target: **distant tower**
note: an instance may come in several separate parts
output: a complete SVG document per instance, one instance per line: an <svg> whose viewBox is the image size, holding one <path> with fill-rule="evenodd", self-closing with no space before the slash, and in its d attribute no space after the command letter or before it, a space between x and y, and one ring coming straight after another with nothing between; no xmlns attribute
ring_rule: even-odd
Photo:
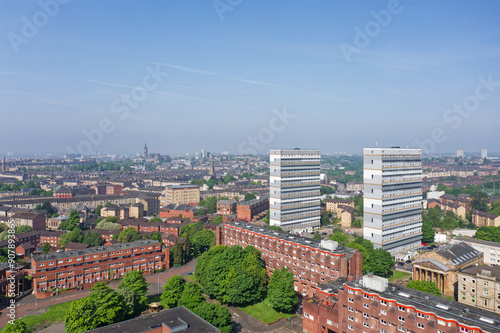
<svg viewBox="0 0 500 333"><path fill-rule="evenodd" d="M5 155L4 155L2 163L2 173L5 173L6 171L6 162Z"/></svg>
<svg viewBox="0 0 500 333"><path fill-rule="evenodd" d="M215 175L215 172L213 160L213 155L211 155L210 160L209 171L209 175L211 176Z"/></svg>
<svg viewBox="0 0 500 333"><path fill-rule="evenodd" d="M488 149L482 149L481 152L481 158L483 158L483 159L488 157L487 150Z"/></svg>
<svg viewBox="0 0 500 333"><path fill-rule="evenodd" d="M247 162L247 170L249 173L251 169L250 166L250 162L248 157Z"/></svg>
<svg viewBox="0 0 500 333"><path fill-rule="evenodd" d="M145 142L144 151L144 156L145 158L148 157L148 149L146 144Z"/></svg>
<svg viewBox="0 0 500 333"><path fill-rule="evenodd" d="M456 151L456 157L459 158L464 158L464 150L460 149Z"/></svg>

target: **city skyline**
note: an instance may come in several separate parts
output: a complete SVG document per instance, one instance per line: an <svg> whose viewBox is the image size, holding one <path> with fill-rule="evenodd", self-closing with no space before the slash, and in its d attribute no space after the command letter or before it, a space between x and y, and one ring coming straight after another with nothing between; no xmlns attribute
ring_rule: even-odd
<svg viewBox="0 0 500 333"><path fill-rule="evenodd" d="M325 152L343 151L361 154L362 147L395 145L423 148L423 154L486 149L493 155L497 149L499 116L495 107L500 101L500 57L498 19L500 4L492 1L477 4L464 1L443 3L400 1L341 3L236 2L222 9L209 2L196 6L180 2L156 2L151 7L134 2L58 2L54 0L40 3L5 2L0 21L0 106L4 119L19 126L6 126L0 133L0 152L69 153L73 152L132 153L141 151L138 141L149 142L151 152L178 155L199 150L201 142L211 142L209 151L265 154L273 147L313 147ZM188 140L177 140L187 132L191 133Z"/></svg>

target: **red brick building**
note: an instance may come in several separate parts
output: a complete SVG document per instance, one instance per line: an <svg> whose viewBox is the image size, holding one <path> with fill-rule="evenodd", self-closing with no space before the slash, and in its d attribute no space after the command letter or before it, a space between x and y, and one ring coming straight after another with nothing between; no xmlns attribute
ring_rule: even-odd
<svg viewBox="0 0 500 333"><path fill-rule="evenodd" d="M8 263L0 262L0 296L4 297L8 297L17 296L29 288L26 285L24 270L22 266L18 266L12 267ZM2 315L6 315L5 311ZM14 287L12 290L12 284Z"/></svg>
<svg viewBox="0 0 500 333"><path fill-rule="evenodd" d="M195 212L193 211L189 205L181 204L170 204L165 207L160 209L159 216L161 218L181 217L186 219L187 218L191 219L195 216Z"/></svg>
<svg viewBox="0 0 500 333"><path fill-rule="evenodd" d="M228 199L230 200L219 200L217 203L217 214L222 215L231 215L236 213L237 205L237 201L233 199Z"/></svg>
<svg viewBox="0 0 500 333"><path fill-rule="evenodd" d="M360 332L373 333L449 333L455 332L474 333L499 332L500 322L499 317L492 313L467 307L457 302L441 297L397 285L388 284L388 280L377 276L366 276L358 280L348 282L347 279L340 279L334 282L324 284L317 287L313 297L303 301L303 333L356 333Z"/></svg>
<svg viewBox="0 0 500 333"><path fill-rule="evenodd" d="M45 243L49 243L53 248L57 248L59 244L59 240L61 236L66 232L62 231L48 231L44 230L39 232L39 243L38 247L39 247Z"/></svg>
<svg viewBox="0 0 500 333"><path fill-rule="evenodd" d="M268 274L272 273L276 268L288 267L294 274L294 280L295 290L305 295L312 295L315 291L317 286L322 283L344 277L351 279L359 278L362 274L362 254L356 250L340 246L335 241L318 241L278 231L264 227L259 227L243 222L236 222L216 227L216 243L228 246L239 245L243 247L252 246L261 252Z"/></svg>
<svg viewBox="0 0 500 333"><path fill-rule="evenodd" d="M16 226L26 225L31 227L35 230L45 230L46 226L46 219L43 215L35 213L16 213L10 218L14 220Z"/></svg>
<svg viewBox="0 0 500 333"><path fill-rule="evenodd" d="M467 212L472 210L471 202L470 198L462 197L456 197L453 195L449 194L445 194L440 197L440 200L444 206L445 205L453 204L461 206L465 208Z"/></svg>
<svg viewBox="0 0 500 333"><path fill-rule="evenodd" d="M122 192L122 187L121 185L117 185L107 184L106 187L105 194L110 195L120 195Z"/></svg>
<svg viewBox="0 0 500 333"><path fill-rule="evenodd" d="M156 232L171 234L178 236L180 231L181 227L188 223L171 223L153 222L149 222L145 219L126 219L118 222L122 227L124 229L131 227L135 229L139 232L145 232L149 233Z"/></svg>
<svg viewBox="0 0 500 333"><path fill-rule="evenodd" d="M96 282L122 277L126 272L134 270L141 271L145 274L153 274L157 269L169 268L169 250L162 251L162 247L159 242L152 240L141 240L133 242L117 244L74 251L69 251L58 253L52 253L35 256L31 258L31 269L29 273L33 279L33 289L36 295L46 296L45 292L51 293L51 289L74 288L88 288Z"/></svg>
<svg viewBox="0 0 500 333"><path fill-rule="evenodd" d="M237 205L237 218L243 220L250 222L256 219L265 215L265 213L269 207L269 198L265 197L264 198L251 200L246 202L239 202Z"/></svg>

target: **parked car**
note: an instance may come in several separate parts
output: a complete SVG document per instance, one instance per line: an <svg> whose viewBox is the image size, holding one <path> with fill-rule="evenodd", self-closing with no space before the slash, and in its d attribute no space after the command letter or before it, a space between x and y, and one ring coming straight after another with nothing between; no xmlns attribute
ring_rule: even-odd
<svg viewBox="0 0 500 333"><path fill-rule="evenodd" d="M406 260L405 262L406 264L410 264L413 262L410 260Z"/></svg>

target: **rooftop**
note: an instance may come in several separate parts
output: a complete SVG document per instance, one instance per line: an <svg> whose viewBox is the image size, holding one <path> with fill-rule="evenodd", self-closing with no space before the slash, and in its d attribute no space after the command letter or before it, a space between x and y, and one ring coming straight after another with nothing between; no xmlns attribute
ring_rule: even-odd
<svg viewBox="0 0 500 333"><path fill-rule="evenodd" d="M117 332L126 333L134 333L151 332L160 328L164 325L168 327L171 332L209 333L216 333L221 331L183 306L180 306L175 308L165 310L155 313L139 317L103 327L88 331L86 332L103 333L113 333Z"/></svg>
<svg viewBox="0 0 500 333"><path fill-rule="evenodd" d="M450 245L441 246L436 252L438 254L450 260L453 265L460 264L469 261L475 257L477 257L481 252L478 251L465 242L461 242Z"/></svg>
<svg viewBox="0 0 500 333"><path fill-rule="evenodd" d="M200 186L198 185L171 185L166 187L169 187L167 188L176 189L193 188L200 188Z"/></svg>
<svg viewBox="0 0 500 333"><path fill-rule="evenodd" d="M476 244L480 244L488 246L496 247L500 248L500 243L491 241L480 240L478 239L467 237L457 237L454 239L466 242L468 242Z"/></svg>
<svg viewBox="0 0 500 333"><path fill-rule="evenodd" d="M114 245L94 247L86 249L71 251L67 251L59 253L52 253L35 256L32 258L36 262L41 262L66 258L68 258L85 255L106 252L115 251L137 247L142 246L154 245L161 244L157 241L153 240L142 240L134 242L115 244Z"/></svg>
<svg viewBox="0 0 500 333"><path fill-rule="evenodd" d="M478 274L483 275L492 276L490 277L495 277L497 281L500 281L500 266L496 266L480 265L477 266L473 265L475 266L470 266L460 271L463 273L474 275Z"/></svg>
<svg viewBox="0 0 500 333"><path fill-rule="evenodd" d="M272 229L262 226L258 226L250 224L246 222L232 222L224 224L227 225L243 229L263 235L271 237L280 239L284 241L291 242L302 245L303 246L322 251L326 251L337 254L346 254L351 255L357 252L357 250L348 247L338 246L333 250L326 249L320 246L321 242L313 239L300 236L282 231Z"/></svg>

